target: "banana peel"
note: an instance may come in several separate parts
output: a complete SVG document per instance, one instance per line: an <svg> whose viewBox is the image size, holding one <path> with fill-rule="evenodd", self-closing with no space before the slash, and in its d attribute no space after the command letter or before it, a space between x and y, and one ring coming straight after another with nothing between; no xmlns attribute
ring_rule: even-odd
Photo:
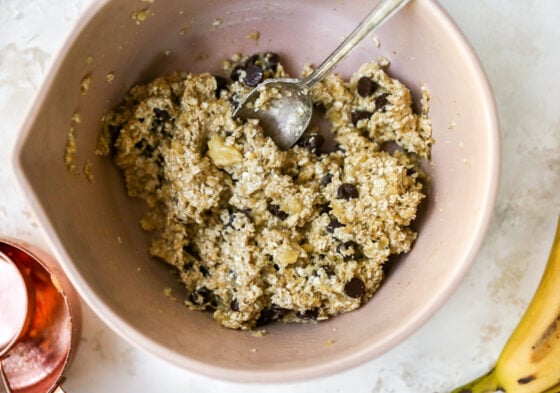
<svg viewBox="0 0 560 393"><path fill-rule="evenodd" d="M489 372L458 388L454 389L451 393L490 393L494 392L517 393L560 393L560 218L559 218L553 243L545 270L537 289L522 318L505 345L494 367Z"/></svg>

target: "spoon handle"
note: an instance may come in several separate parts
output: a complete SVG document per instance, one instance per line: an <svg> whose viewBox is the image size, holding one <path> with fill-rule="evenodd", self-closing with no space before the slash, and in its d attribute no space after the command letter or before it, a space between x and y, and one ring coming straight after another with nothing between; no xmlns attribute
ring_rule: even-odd
<svg viewBox="0 0 560 393"><path fill-rule="evenodd" d="M406 4L410 0L381 0L378 4L343 42L339 46L312 74L305 78L302 82L307 88L311 88L315 84L321 80L367 35L376 28L382 24L393 14Z"/></svg>

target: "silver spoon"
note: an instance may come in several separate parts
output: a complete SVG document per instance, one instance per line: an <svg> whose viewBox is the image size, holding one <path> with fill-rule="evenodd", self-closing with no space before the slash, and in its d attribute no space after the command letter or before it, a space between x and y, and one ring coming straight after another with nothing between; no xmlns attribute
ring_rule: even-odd
<svg viewBox="0 0 560 393"><path fill-rule="evenodd" d="M310 75L302 79L278 78L265 80L246 95L239 104L234 113L234 117L259 119L266 135L271 137L281 150L286 150L295 144L307 128L312 116L312 103L309 92L312 87L321 80L366 36L404 6L410 0L382 0L378 4L330 56Z"/></svg>

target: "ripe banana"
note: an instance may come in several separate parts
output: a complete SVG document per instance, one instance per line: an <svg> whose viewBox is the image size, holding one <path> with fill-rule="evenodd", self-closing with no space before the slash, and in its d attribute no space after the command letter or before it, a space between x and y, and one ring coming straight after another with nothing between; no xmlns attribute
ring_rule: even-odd
<svg viewBox="0 0 560 393"><path fill-rule="evenodd" d="M491 371L469 383L453 390L452 393L487 393L494 392L517 393L560 393L560 218L557 224L555 237L546 267L538 287L530 303L521 320L505 345L494 367Z"/></svg>

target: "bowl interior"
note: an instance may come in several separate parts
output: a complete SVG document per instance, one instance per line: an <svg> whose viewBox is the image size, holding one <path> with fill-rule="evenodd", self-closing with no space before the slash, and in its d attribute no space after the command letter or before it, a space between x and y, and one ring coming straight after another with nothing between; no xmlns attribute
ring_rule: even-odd
<svg viewBox="0 0 560 393"><path fill-rule="evenodd" d="M369 37L336 70L347 77L363 63L385 56L392 61L388 72L408 84L417 100L422 83L430 89L434 138L431 191L418 224L420 233L411 253L394 263L384 284L371 301L361 309L315 325L271 325L264 337L218 327L208 314L188 311L182 303L185 293L168 266L149 258L147 251L148 237L137 224L144 205L127 197L120 174L108 159L97 158L94 154L102 114L121 100L129 86L175 70L220 72L220 61L237 52L249 54L270 49L281 54L291 72L298 75L305 63L319 64L371 9L371 1L310 0L306 1L230 0L171 0L153 3L125 0L98 2L88 9L51 73L30 114L16 150L15 165L22 184L65 270L84 299L113 329L133 343L183 367L221 378L248 381L283 381L315 376L348 368L383 352L416 329L440 306L460 281L479 247L494 201L498 159L497 132L493 103L483 73L462 36L432 0L418 0L411 3L376 33L381 46ZM75 134L77 176L67 173L63 158L70 128ZM94 180L88 181L86 173L90 165ZM258 41L249 36L255 32L261 33ZM165 288L171 288L171 297L164 294Z"/></svg>

